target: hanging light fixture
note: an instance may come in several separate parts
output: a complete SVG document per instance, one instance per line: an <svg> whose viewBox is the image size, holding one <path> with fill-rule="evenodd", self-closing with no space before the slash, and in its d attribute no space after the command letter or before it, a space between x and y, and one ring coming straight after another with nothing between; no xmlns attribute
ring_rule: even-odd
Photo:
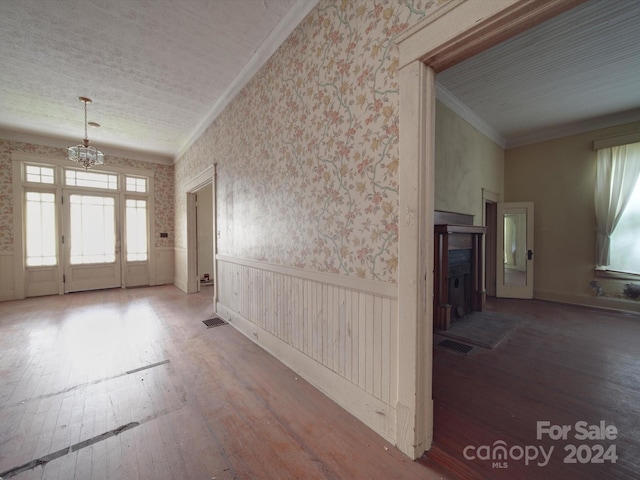
<svg viewBox="0 0 640 480"><path fill-rule="evenodd" d="M83 144L68 148L68 159L78 163L86 169L96 165L100 165L104 164L104 154L92 146L89 145L87 130L87 104L92 102L92 100L86 97L79 97L79 100L84 103L85 123L85 136L83 140ZM91 122L91 126L100 126L96 122Z"/></svg>

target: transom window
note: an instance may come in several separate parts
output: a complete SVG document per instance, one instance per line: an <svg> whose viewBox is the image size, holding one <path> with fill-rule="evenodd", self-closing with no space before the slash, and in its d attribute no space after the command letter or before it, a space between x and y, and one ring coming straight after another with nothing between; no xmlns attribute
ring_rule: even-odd
<svg viewBox="0 0 640 480"><path fill-rule="evenodd" d="M127 176L125 180L125 187L126 191L132 192L145 193L147 192L147 179L139 177L131 177Z"/></svg>
<svg viewBox="0 0 640 480"><path fill-rule="evenodd" d="M49 184L54 184L54 169L49 167L45 167L33 165L26 165L25 170L25 178L27 182Z"/></svg>
<svg viewBox="0 0 640 480"><path fill-rule="evenodd" d="M65 170L65 185L70 186L84 187L104 189L114 190L118 189L117 175L103 173L74 170Z"/></svg>

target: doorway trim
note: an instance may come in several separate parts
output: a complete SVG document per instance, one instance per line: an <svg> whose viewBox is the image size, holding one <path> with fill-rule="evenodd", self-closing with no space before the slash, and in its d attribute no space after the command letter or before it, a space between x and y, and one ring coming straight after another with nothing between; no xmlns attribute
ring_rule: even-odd
<svg viewBox="0 0 640 480"><path fill-rule="evenodd" d="M187 272L186 293L197 293L199 290L199 283L197 263L196 205L196 192L202 188L212 184L213 218L213 246L214 256L213 260L214 266L213 271L214 293L213 301L215 307L217 298L217 273L215 253L217 251L216 212L215 169L216 165L210 165L188 182L186 186L187 230Z"/></svg>
<svg viewBox="0 0 640 480"><path fill-rule="evenodd" d="M584 0L498 0L491 2L468 0L451 0L400 35L397 39L400 59L399 74L400 107L399 118L400 187L399 206L399 244L398 291L399 318L398 335L399 348L398 401L396 405L396 446L414 460L431 447L433 436L432 370L433 313L432 308L433 276L433 230L435 147L435 74L453 65L563 12L579 4Z"/></svg>

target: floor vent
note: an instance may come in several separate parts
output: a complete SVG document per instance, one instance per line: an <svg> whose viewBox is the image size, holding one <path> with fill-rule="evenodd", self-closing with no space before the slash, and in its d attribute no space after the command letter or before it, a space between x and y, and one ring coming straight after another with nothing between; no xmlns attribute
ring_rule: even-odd
<svg viewBox="0 0 640 480"><path fill-rule="evenodd" d="M474 347L470 345L447 339L444 339L436 345L461 353L466 354L471 351Z"/></svg>
<svg viewBox="0 0 640 480"><path fill-rule="evenodd" d="M203 322L207 328L210 328L218 326L227 324L228 323L219 317L214 317L209 319L203 321Z"/></svg>

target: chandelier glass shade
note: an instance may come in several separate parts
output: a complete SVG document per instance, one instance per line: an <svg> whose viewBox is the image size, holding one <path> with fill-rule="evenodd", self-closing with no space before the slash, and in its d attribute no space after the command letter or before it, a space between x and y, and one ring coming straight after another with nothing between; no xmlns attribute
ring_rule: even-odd
<svg viewBox="0 0 640 480"><path fill-rule="evenodd" d="M96 165L100 165L104 164L104 154L92 146L89 145L89 141L87 133L87 104L92 102L91 99L84 97L79 97L79 100L84 103L85 123L85 136L82 144L71 147L68 148L68 159L82 165L86 170Z"/></svg>

